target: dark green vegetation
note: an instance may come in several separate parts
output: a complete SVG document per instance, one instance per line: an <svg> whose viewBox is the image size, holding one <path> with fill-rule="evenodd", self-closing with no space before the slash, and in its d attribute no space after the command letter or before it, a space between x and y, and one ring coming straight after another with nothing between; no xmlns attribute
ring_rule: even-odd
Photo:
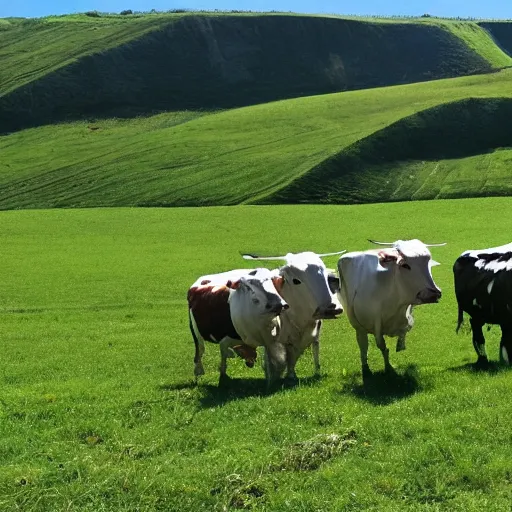
<svg viewBox="0 0 512 512"><path fill-rule="evenodd" d="M90 17L78 16L7 22L0 31L0 129L3 133L31 126L94 115L99 117L128 116L165 110L228 108L293 97L427 80L486 72L512 64L512 60L490 38L487 32L474 23L428 22L375 22L336 18L288 15L168 15Z"/></svg>
<svg viewBox="0 0 512 512"><path fill-rule="evenodd" d="M486 195L509 183L508 150L488 153L510 145L509 110L512 95L512 69L499 73L295 99L227 111L194 119L198 114L193 111L125 121L108 121L54 125L22 131L0 138L0 207L160 206L235 204L242 202L354 202L473 195ZM452 166L453 171L428 181L432 168L441 162L441 166ZM488 173L490 179L488 188L482 184ZM453 158L474 157L471 161Z"/></svg>
<svg viewBox="0 0 512 512"><path fill-rule="evenodd" d="M463 249L508 243L512 205L509 198L481 199L350 206L251 206L199 209L108 209L0 212L0 243L2 247L2 301L0 307L2 354L0 365L0 509L5 510L178 510L182 511L215 510L330 511L346 510L507 511L512 500L510 417L510 372L495 366L491 372L473 371L474 352L469 334L454 335L457 315L450 266ZM325 322L321 347L322 377L314 381L309 351L299 363L300 386L265 394L261 368L247 369L241 361L229 362L234 384L229 392L217 391L218 347L208 345L205 361L206 374L198 387L192 386L193 346L186 319L185 290L199 274L244 266L238 251L286 252L310 249L324 251L365 249L367 236L388 239L418 237L429 242L448 242L447 246L433 249L435 259L443 264L432 271L444 294L440 303L417 308L406 352L391 355L398 377L384 379L380 351L370 346L370 363L376 372L373 385L362 386L357 342L346 318ZM497 361L499 334L495 328L487 335L489 355ZM326 264L333 268L337 258L326 258Z"/></svg>
<svg viewBox="0 0 512 512"><path fill-rule="evenodd" d="M503 49L508 55L512 55L512 37L511 22L490 22L488 23L480 23L480 26L486 30L491 34L495 41L497 45Z"/></svg>

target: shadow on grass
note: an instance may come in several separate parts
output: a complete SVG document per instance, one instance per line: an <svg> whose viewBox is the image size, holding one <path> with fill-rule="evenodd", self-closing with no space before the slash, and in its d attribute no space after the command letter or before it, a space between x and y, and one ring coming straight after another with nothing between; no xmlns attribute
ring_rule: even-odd
<svg viewBox="0 0 512 512"><path fill-rule="evenodd" d="M507 366L497 361L490 361L485 364L480 364L476 362L472 363L466 363L460 366L452 367L448 368L448 371L455 372L465 372L479 374L496 374L505 371L510 371L512 368L512 366Z"/></svg>
<svg viewBox="0 0 512 512"><path fill-rule="evenodd" d="M419 373L416 365L409 365L403 374L399 374L395 370L387 372L383 371L376 372L369 376L364 378L361 384L361 372L356 372L351 374L344 378L341 390L339 393L343 395L350 394L375 405L387 405L410 396L419 391L423 390L425 386L419 382Z"/></svg>
<svg viewBox="0 0 512 512"><path fill-rule="evenodd" d="M164 391L178 391L186 389L193 389L199 386L197 384L194 380L187 382L183 382L172 384L163 384L157 387L161 390Z"/></svg>
<svg viewBox="0 0 512 512"><path fill-rule="evenodd" d="M276 393L290 389L300 387L311 387L320 382L324 377L318 375L300 379L297 381L289 381L285 379L281 379L268 389L265 379L231 378L220 386L216 385L208 384L203 385L199 384L198 387L202 394L200 401L201 406L205 408L220 406L234 400L244 399L256 396L262 397L271 396Z"/></svg>

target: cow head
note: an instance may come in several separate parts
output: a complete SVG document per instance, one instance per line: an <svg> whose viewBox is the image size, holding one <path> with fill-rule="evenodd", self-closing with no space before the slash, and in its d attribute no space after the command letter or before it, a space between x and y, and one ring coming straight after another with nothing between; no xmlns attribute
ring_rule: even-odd
<svg viewBox="0 0 512 512"><path fill-rule="evenodd" d="M270 275L267 277L242 277L237 281L230 283L230 288L237 292L230 295L230 303L238 308L239 313L246 313L251 316L255 315L264 316L277 316L284 310L288 309L288 305L278 293Z"/></svg>
<svg viewBox="0 0 512 512"><path fill-rule="evenodd" d="M335 294L331 291L332 279L329 283L329 275L325 266L319 256L312 252L305 252L296 254L291 253L286 256L287 260L286 264L280 268L279 273L283 280L280 292L296 313L306 318L319 319L334 319L337 315L341 314L343 310Z"/></svg>
<svg viewBox="0 0 512 512"><path fill-rule="evenodd" d="M432 266L440 265L436 261L432 260L428 246L419 240L415 239L413 240L399 240L391 244L392 247L382 250L378 252L379 263L380 269L396 272L397 280L398 284L403 291L407 302L413 305L438 302L441 297L441 291L434 282L431 271Z"/></svg>
<svg viewBox="0 0 512 512"><path fill-rule="evenodd" d="M338 280L334 275L330 276L321 257L330 255L341 254L346 251L341 251L335 253L317 254L313 252L289 253L285 256L267 257L259 257L252 255L243 255L244 259L257 260L285 260L285 265L280 268L277 275L281 278L281 282L275 285L277 290L289 304L292 311L302 318L319 319L333 319L344 311L335 293L337 285L334 283Z"/></svg>

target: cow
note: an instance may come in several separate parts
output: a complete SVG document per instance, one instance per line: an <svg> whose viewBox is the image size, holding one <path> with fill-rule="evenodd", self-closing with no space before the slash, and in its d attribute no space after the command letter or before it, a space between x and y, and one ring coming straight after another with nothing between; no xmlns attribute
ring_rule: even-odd
<svg viewBox="0 0 512 512"><path fill-rule="evenodd" d="M512 243L500 247L478 250L469 250L462 253L455 262L453 267L455 291L458 307L458 320L456 332L458 332L463 322L464 311L470 316L470 321L473 345L477 355L477 366L484 367L488 365L488 359L485 347L485 340L482 330L484 324L496 324L500 326L502 333L500 345L500 362L509 365L512 354Z"/></svg>
<svg viewBox="0 0 512 512"><path fill-rule="evenodd" d="M339 297L350 323L355 330L361 359L363 378L371 376L367 358L368 346L368 334L373 334L377 345L383 355L386 371L393 371L389 359L389 353L384 336L398 337L396 351L406 350L405 341L406 335L413 325L412 307L417 305L438 302L441 297L441 291L432 279L431 267L440 264L432 260L428 247L446 244L425 244L418 239L412 240L400 240L390 243L369 241L376 244L390 246L385 249L346 253L339 258L338 265L340 284Z"/></svg>
<svg viewBox="0 0 512 512"><path fill-rule="evenodd" d="M315 374L319 374L320 370L319 349L319 338L323 319L336 319L343 311L335 293L337 286L337 278L329 274L321 257L341 254L346 251L340 251L335 253L317 254L313 252L289 253L284 256L266 257L260 257L249 254L243 254L244 259L251 260L285 260L285 264L273 272L283 279L275 288L291 308L280 314L281 326L278 342L286 347L286 366L281 365L271 357L266 356L265 364L275 366L272 372L280 375L286 370L286 379L294 383L297 379L295 368L298 359L308 347L312 346Z"/></svg>
<svg viewBox="0 0 512 512"><path fill-rule="evenodd" d="M238 355L244 359L249 367L253 366L257 355L256 348L263 345L277 359L284 360L284 348L280 351L275 341L280 329L279 314L289 307L277 292L275 286L280 286L281 279L273 274L266 268L251 270L241 269L214 275L200 277L190 288L187 295L189 310L189 325L195 345L194 372L196 379L204 373L202 358L205 349L204 340L219 344L221 356L219 385L223 385L229 380L227 376L227 359Z"/></svg>

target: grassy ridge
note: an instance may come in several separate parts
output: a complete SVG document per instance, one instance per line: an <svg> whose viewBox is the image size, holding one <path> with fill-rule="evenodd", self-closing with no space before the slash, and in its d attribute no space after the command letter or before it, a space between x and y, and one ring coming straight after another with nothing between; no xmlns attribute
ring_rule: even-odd
<svg viewBox="0 0 512 512"><path fill-rule="evenodd" d="M263 200L359 140L366 138L405 117L440 104L471 98L512 97L511 70L487 75L297 99L240 109L202 117L185 123L175 124L197 114L161 115L156 122L140 119L131 122L111 121L50 126L24 131L0 138L0 208L75 206L104 206L233 204ZM472 181L468 173L467 194L472 192ZM389 196L384 194L380 198L385 201Z"/></svg>
<svg viewBox="0 0 512 512"><path fill-rule="evenodd" d="M478 24L486 29L492 36L495 40L498 45L510 56L512 56L512 22L482 22Z"/></svg>
<svg viewBox="0 0 512 512"><path fill-rule="evenodd" d="M463 249L499 245L509 241L511 199L488 199L357 206L247 207L199 209L115 209L0 212L0 241L3 248L1 397L0 404L0 504L3 510L163 510L234 509L286 511L359 509L384 511L403 510L507 510L511 501L510 468L511 452L508 390L510 371L475 372L470 369L475 356L469 335L455 335L456 310L450 265ZM357 343L346 318L324 323L321 352L323 376L313 381L310 353L299 361L300 387L264 394L261 368L248 369L239 361L230 361L230 373L236 380L230 392L216 391L218 349L207 346L205 376L199 387L191 386L193 347L186 319L185 290L199 274L242 266L238 251L261 251L267 254L310 249L321 251L367 248L366 237L389 239L416 237L432 242L448 241L448 246L434 249L434 257L443 264L432 271L444 294L441 303L415 308L416 325L408 337L407 351L390 355L399 377L387 381L382 374L382 356L372 343L369 361L376 373L374 386L362 387ZM316 469L301 471L291 454L319 434L343 434L355 430L355 443L342 453L332 453ZM499 332L486 333L491 359L498 359ZM211 243L216 232L222 233L222 243ZM500 211L489 225L489 212ZM336 258L326 258L327 265L334 266Z"/></svg>
<svg viewBox="0 0 512 512"><path fill-rule="evenodd" d="M99 54L141 36L150 30L154 30L164 23L169 23L174 19L169 16L161 17L122 17L92 18L85 16L67 16L20 20L4 20L0 32L0 59L2 63L0 70L0 97L12 91L91 54Z"/></svg>
<svg viewBox="0 0 512 512"><path fill-rule="evenodd" d="M484 99L469 99L440 105L401 119L395 123L359 141L333 157L325 160L320 165L275 194L264 198L264 202L358 203L395 200L425 199L496 195L509 195L512 191L512 177L509 172L512 159L512 134L508 128L512 114L512 98L489 98Z"/></svg>
<svg viewBox="0 0 512 512"><path fill-rule="evenodd" d="M505 42L508 38L512 37L512 23L504 24L502 32L494 41L493 36L493 29L489 29L488 25L473 23L475 22L458 22L450 21L446 22L438 21L439 24L461 39L471 49L481 56L495 68L500 68L512 66L512 52L508 51L506 47L501 44L502 39Z"/></svg>
<svg viewBox="0 0 512 512"><path fill-rule="evenodd" d="M399 22L385 23L334 18L276 14L272 15L172 15L95 19L86 18L29 20L0 33L1 57L5 62L0 77L0 126L3 133L31 126L94 115L99 117L126 116L165 110L228 108L286 98L339 91L413 82L485 72L507 64L510 60L477 25Z"/></svg>

